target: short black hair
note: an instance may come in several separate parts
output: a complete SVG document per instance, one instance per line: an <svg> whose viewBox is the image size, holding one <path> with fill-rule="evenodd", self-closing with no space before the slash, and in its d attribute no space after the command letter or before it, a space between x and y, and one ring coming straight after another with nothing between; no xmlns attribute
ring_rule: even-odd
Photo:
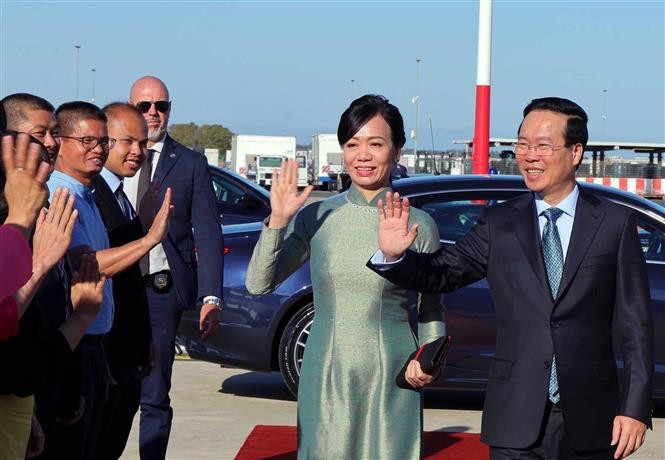
<svg viewBox="0 0 665 460"><path fill-rule="evenodd" d="M355 99L340 117L337 133L338 143L342 146L357 133L359 129L373 117L379 115L384 119L391 129L391 139L394 147L401 149L404 145L406 141L403 119L397 107L389 102L384 96L368 94Z"/></svg>
<svg viewBox="0 0 665 460"><path fill-rule="evenodd" d="M545 98L534 99L524 108L523 115L524 119L531 111L549 111L562 114L567 115L567 124L564 136L567 147L580 143L585 150L588 140L588 128L587 130L588 117L585 111L579 105L572 101L564 98L554 97L543 97ZM518 131L518 136L522 125L521 122Z"/></svg>
<svg viewBox="0 0 665 460"><path fill-rule="evenodd" d="M45 99L35 95L27 93L16 93L4 97L0 102L4 111L5 120L6 126L13 128L22 122L28 120L26 110L43 110L52 113L54 112L54 106Z"/></svg>
<svg viewBox="0 0 665 460"><path fill-rule="evenodd" d="M70 135L79 121L86 120L95 120L107 123L107 118L103 111L98 107L91 103L83 101L75 101L62 104L55 110L55 115L61 134Z"/></svg>

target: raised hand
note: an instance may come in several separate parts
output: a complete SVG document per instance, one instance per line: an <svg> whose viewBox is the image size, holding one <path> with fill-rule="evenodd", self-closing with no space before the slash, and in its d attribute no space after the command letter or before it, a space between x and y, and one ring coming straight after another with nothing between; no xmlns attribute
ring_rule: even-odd
<svg viewBox="0 0 665 460"><path fill-rule="evenodd" d="M298 172L298 163L294 160L286 159L282 164L281 168L273 170L270 198L271 206L271 212L269 224L269 228L281 228L286 226L292 218L305 203L314 188L309 184L299 195L297 186Z"/></svg>
<svg viewBox="0 0 665 460"><path fill-rule="evenodd" d="M159 211L156 215L151 226L146 235L146 238L148 238L154 246L161 242L164 238L168 230L168 226L169 218L172 212L173 208L171 204L172 194L172 190L169 186L166 191L165 196Z"/></svg>
<svg viewBox="0 0 665 460"><path fill-rule="evenodd" d="M40 160L41 145L29 141L31 136L21 133L15 138L11 135L2 136L2 159L6 180L4 192L9 210L5 223L17 226L28 238L29 229L34 223L39 211L47 199L48 191L45 185L50 169L50 165Z"/></svg>
<svg viewBox="0 0 665 460"><path fill-rule="evenodd" d="M33 271L37 273L44 273L49 270L62 258L69 247L75 222L79 212L73 208L75 198L65 188L57 188L53 195L51 205L48 211L42 209L36 223L36 228L33 240Z"/></svg>
<svg viewBox="0 0 665 460"><path fill-rule="evenodd" d="M378 209L379 223L378 237L379 247L388 261L393 261L399 259L414 241L417 235L418 224L414 224L410 229L409 226L410 206L408 198L400 199L399 193L386 192L385 206L383 200L379 200L377 204Z"/></svg>

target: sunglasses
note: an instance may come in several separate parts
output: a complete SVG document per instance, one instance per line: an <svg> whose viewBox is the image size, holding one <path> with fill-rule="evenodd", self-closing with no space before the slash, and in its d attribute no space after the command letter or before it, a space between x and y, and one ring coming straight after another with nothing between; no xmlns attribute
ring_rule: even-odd
<svg viewBox="0 0 665 460"><path fill-rule="evenodd" d="M144 113L148 112L153 104L158 111L162 113L166 113L170 109L171 101L161 100L159 101L142 101L138 102L135 106L139 112Z"/></svg>
<svg viewBox="0 0 665 460"><path fill-rule="evenodd" d="M16 139L19 134L28 134L30 137L30 143L37 144L40 148L40 161L46 162L50 164L54 164L57 157L57 152L50 153L40 140L37 139L28 133L24 133L12 130L7 130L0 132L0 138L9 135L14 139L16 143Z"/></svg>

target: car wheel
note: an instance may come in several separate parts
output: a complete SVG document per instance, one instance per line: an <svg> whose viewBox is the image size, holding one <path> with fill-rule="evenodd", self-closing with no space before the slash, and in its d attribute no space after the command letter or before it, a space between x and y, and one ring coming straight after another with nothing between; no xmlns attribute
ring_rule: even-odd
<svg viewBox="0 0 665 460"><path fill-rule="evenodd" d="M290 391L296 396L298 387L300 373L300 369L306 344L310 331L314 316L314 304L310 302L298 310L288 322L281 336L278 351L278 358L279 368L283 379Z"/></svg>

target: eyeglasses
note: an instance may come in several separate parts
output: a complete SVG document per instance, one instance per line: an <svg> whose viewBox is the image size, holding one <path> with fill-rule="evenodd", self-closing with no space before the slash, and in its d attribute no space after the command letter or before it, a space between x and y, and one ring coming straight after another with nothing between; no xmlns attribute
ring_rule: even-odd
<svg viewBox="0 0 665 460"><path fill-rule="evenodd" d="M0 133L0 138L8 135L12 136L16 141L18 134L26 134L30 136L30 142L38 145L40 149L40 160L47 163L52 164L54 163L57 157L57 151L51 152L47 149L41 141L28 133L11 130L6 130Z"/></svg>
<svg viewBox="0 0 665 460"><path fill-rule="evenodd" d="M540 156L551 156L554 152L568 146L562 145L540 144L532 145L528 143L524 142L518 142L513 145L515 155L522 156L527 155L530 149L533 149L534 153Z"/></svg>
<svg viewBox="0 0 665 460"><path fill-rule="evenodd" d="M139 112L143 113L147 113L150 109L153 104L158 111L162 113L169 111L171 105L171 101L162 100L158 101L142 101L138 102L135 106Z"/></svg>
<svg viewBox="0 0 665 460"><path fill-rule="evenodd" d="M65 138L70 139L77 140L81 143L83 147L89 150L93 150L99 145L101 145L103 150L107 153L113 148L116 142L116 139L107 137L102 137L100 138L92 136L75 137L62 135L59 135L60 138Z"/></svg>

